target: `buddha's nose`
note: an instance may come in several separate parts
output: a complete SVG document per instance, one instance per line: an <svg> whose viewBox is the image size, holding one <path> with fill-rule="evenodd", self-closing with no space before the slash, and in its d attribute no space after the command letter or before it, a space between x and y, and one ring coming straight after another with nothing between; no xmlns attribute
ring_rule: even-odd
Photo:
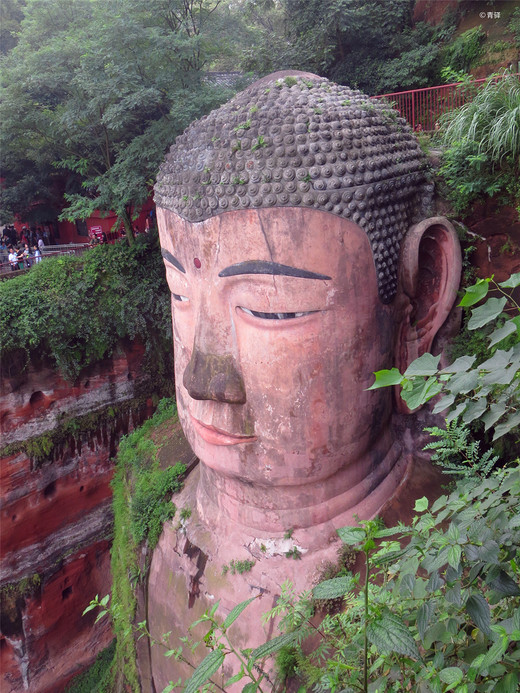
<svg viewBox="0 0 520 693"><path fill-rule="evenodd" d="M219 355L202 353L199 349L194 348L190 361L183 374L183 384L192 398L198 400L210 400L235 404L244 404L247 400L243 380L232 355Z"/></svg>

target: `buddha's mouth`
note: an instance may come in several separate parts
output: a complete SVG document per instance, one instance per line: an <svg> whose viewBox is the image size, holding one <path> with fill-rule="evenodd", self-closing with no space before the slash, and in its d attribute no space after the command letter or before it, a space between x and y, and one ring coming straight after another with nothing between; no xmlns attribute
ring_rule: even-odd
<svg viewBox="0 0 520 693"><path fill-rule="evenodd" d="M198 420L190 414L190 418L194 428L198 435L206 442L214 445L227 446L253 442L257 440L257 436L239 435L230 433L217 428L211 425L205 424Z"/></svg>

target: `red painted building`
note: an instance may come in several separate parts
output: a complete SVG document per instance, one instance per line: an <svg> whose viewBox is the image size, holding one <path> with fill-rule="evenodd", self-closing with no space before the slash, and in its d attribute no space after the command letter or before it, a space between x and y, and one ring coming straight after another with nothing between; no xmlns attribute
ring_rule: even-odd
<svg viewBox="0 0 520 693"><path fill-rule="evenodd" d="M20 238L24 228L34 228L48 231L50 238L51 244L88 243L96 233L105 233L110 243L123 236L122 225L118 223L117 215L112 212L108 213L97 211L87 219L74 222L66 221L50 221L45 223L33 224L18 219L14 225ZM144 232L146 223L155 207L151 197L143 206L136 220L132 222L135 232Z"/></svg>

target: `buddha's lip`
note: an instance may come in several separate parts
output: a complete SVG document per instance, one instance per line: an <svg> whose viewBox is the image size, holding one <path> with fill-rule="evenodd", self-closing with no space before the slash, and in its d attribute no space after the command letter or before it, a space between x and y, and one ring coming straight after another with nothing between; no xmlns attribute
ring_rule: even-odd
<svg viewBox="0 0 520 693"><path fill-rule="evenodd" d="M241 435L233 434L227 432L210 425L205 424L198 420L190 412L190 417L196 432L208 443L215 445L227 446L253 442L257 440L256 436Z"/></svg>

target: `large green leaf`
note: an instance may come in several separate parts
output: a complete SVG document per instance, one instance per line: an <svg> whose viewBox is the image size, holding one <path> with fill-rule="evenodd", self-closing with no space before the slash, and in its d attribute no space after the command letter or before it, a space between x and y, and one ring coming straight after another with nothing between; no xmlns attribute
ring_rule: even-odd
<svg viewBox="0 0 520 693"><path fill-rule="evenodd" d="M228 615L225 620L223 624L223 629L226 629L230 627L247 607L256 597L252 597L242 602L234 607Z"/></svg>
<svg viewBox="0 0 520 693"><path fill-rule="evenodd" d="M459 394L464 394L473 390L477 387L479 375L477 370L470 370L472 371L456 374L449 382L448 387L451 392L456 395Z"/></svg>
<svg viewBox="0 0 520 693"><path fill-rule="evenodd" d="M473 330L482 327L498 317L502 312L507 302L507 298L504 297L500 298L489 298L484 305L476 308L473 310L472 315L468 323L468 329Z"/></svg>
<svg viewBox="0 0 520 693"><path fill-rule="evenodd" d="M294 642L297 637L297 633L293 632L289 633L286 633L276 637L260 646L254 650L251 655L251 660L256 661L262 659L278 651L285 646Z"/></svg>
<svg viewBox="0 0 520 693"><path fill-rule="evenodd" d="M354 581L352 576L342 576L325 581L320 583L313 588L312 594L315 599L333 599L344 596L349 591L353 588Z"/></svg>
<svg viewBox="0 0 520 693"><path fill-rule="evenodd" d="M497 440L502 436L509 432L518 426L520 426L520 412L515 412L517 413L511 414L501 425L496 426L493 438L493 442Z"/></svg>
<svg viewBox="0 0 520 693"><path fill-rule="evenodd" d="M393 368L390 370L381 370L374 373L376 379L372 386L369 387L368 390L372 390L384 387L396 385L401 384L403 377L397 368Z"/></svg>
<svg viewBox="0 0 520 693"><path fill-rule="evenodd" d="M367 636L370 642L383 654L395 652L416 659L420 658L414 639L405 623L396 615L386 610L380 616L369 622L367 629Z"/></svg>
<svg viewBox="0 0 520 693"><path fill-rule="evenodd" d="M507 674L498 680L495 684L494 691L493 693L518 693L520 680L520 674L516 672L512 672Z"/></svg>
<svg viewBox="0 0 520 693"><path fill-rule="evenodd" d="M483 299L488 294L490 279L481 279L475 284L465 289L465 294L459 304L459 306L468 307L473 305Z"/></svg>
<svg viewBox="0 0 520 693"><path fill-rule="evenodd" d="M431 376L437 373L440 356L434 356L430 353L426 353L414 360L407 369L404 374L404 378L410 378L416 376Z"/></svg>
<svg viewBox="0 0 520 693"><path fill-rule="evenodd" d="M473 364L476 358L476 355L465 355L458 358L450 365L440 371L441 374L448 373L455 373L466 372Z"/></svg>
<svg viewBox="0 0 520 693"><path fill-rule="evenodd" d="M346 526L348 527L338 528L337 532L342 542L348 545L354 545L360 543L365 539L366 535L365 530L359 527L350 527Z"/></svg>
<svg viewBox="0 0 520 693"><path fill-rule="evenodd" d="M507 407L505 402L500 402L495 404L493 403L491 404L488 412L483 416L482 415L482 420L485 426L485 430L487 430L497 422L503 415L506 411Z"/></svg>
<svg viewBox="0 0 520 693"><path fill-rule="evenodd" d="M451 636L446 627L445 622L439 621L430 626L425 633L423 639L424 647L429 650L435 642L441 642L445 643L451 641Z"/></svg>
<svg viewBox="0 0 520 693"><path fill-rule="evenodd" d="M469 615L477 627L485 634L489 636L491 635L491 630L490 626L491 622L491 618L489 605L483 595L477 593L470 596L466 603L466 610Z"/></svg>
<svg viewBox="0 0 520 693"><path fill-rule="evenodd" d="M412 388L409 390L403 390L401 396L406 403L410 410L414 410L421 406L442 391L442 384L437 381L433 376L425 380L419 377L413 381Z"/></svg>
<svg viewBox="0 0 520 693"><path fill-rule="evenodd" d="M520 595L520 588L516 581L501 568L499 574L489 582L489 586L496 592L497 592L503 597L517 596Z"/></svg>
<svg viewBox="0 0 520 693"><path fill-rule="evenodd" d="M462 418L465 423L469 423L479 418L483 415L486 410L487 406L487 400L484 396L470 402L469 403L464 413Z"/></svg>
<svg viewBox="0 0 520 693"><path fill-rule="evenodd" d="M204 684L209 681L211 677L222 665L224 661L224 654L219 648L210 652L199 665L195 670L191 678L187 681L184 689L184 693L197 693Z"/></svg>
<svg viewBox="0 0 520 693"><path fill-rule="evenodd" d="M491 334L490 338L489 347L493 346L497 344L511 334L515 333L517 330L517 326L512 320L508 320L502 327L497 329Z"/></svg>
<svg viewBox="0 0 520 693"><path fill-rule="evenodd" d="M464 675L462 670L458 667L447 667L439 672L439 678L448 686L443 690L447 691L451 690L462 681Z"/></svg>
<svg viewBox="0 0 520 693"><path fill-rule="evenodd" d="M499 282L499 286L503 288L515 288L520 285L520 273L514 273L508 279L503 282Z"/></svg>
<svg viewBox="0 0 520 693"><path fill-rule="evenodd" d="M460 563L461 553L461 547L459 544L455 544L448 547L447 560L450 566L451 566L455 569L459 568Z"/></svg>
<svg viewBox="0 0 520 693"><path fill-rule="evenodd" d="M433 409L433 413L436 414L441 413L450 407L454 404L456 398L456 394L447 394L449 395L442 396L436 403Z"/></svg>
<svg viewBox="0 0 520 693"><path fill-rule="evenodd" d="M436 599L431 599L422 603L418 611L416 625L420 636L422 640L429 625L437 604Z"/></svg>

